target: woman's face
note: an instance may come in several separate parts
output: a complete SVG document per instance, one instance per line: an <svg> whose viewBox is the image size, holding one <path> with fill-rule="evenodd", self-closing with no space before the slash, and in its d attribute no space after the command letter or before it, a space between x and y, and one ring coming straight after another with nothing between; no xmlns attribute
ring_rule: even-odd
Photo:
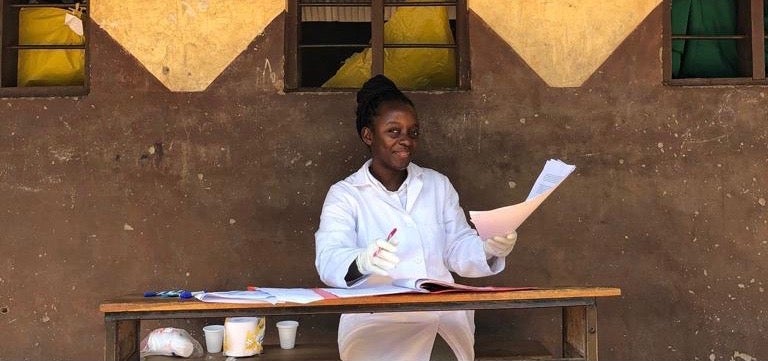
<svg viewBox="0 0 768 361"><path fill-rule="evenodd" d="M364 127L362 131L362 139L370 148L372 156L372 166L382 171L392 171L399 172L405 170L411 161L418 142L419 132L419 126L414 109L409 105L396 102L383 103L379 108L378 113L372 123L372 128Z"/></svg>

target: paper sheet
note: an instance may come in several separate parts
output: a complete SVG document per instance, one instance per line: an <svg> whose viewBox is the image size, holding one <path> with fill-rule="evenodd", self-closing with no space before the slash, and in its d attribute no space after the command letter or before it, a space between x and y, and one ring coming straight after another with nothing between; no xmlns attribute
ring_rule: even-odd
<svg viewBox="0 0 768 361"><path fill-rule="evenodd" d="M575 166L567 164L559 160L550 159L546 163L533 186L527 198L524 202L487 211L469 211L470 217L482 239L486 239L495 236L503 236L518 228L533 212L562 182L569 175L575 170Z"/></svg>
<svg viewBox="0 0 768 361"><path fill-rule="evenodd" d="M323 288L321 289L332 294L340 298L358 297L380 295L407 293L415 292L413 289L392 285L379 285L375 286L356 288Z"/></svg>
<svg viewBox="0 0 768 361"><path fill-rule="evenodd" d="M265 292L259 291L225 291L221 292L206 292L194 295L194 297L201 301L217 303L269 303L274 304L282 302L275 297Z"/></svg>
<svg viewBox="0 0 768 361"><path fill-rule="evenodd" d="M306 288L267 288L259 287L258 290L265 292L277 298L278 300L286 302L291 302L305 304L324 299L324 298L312 289Z"/></svg>

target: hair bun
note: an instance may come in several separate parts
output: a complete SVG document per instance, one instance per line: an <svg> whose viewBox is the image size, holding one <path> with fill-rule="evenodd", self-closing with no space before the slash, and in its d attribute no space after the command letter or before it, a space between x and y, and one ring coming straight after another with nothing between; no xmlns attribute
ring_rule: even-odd
<svg viewBox="0 0 768 361"><path fill-rule="evenodd" d="M395 83L384 75L378 74L365 82L357 94L357 104L365 103L378 96L390 92L400 92Z"/></svg>

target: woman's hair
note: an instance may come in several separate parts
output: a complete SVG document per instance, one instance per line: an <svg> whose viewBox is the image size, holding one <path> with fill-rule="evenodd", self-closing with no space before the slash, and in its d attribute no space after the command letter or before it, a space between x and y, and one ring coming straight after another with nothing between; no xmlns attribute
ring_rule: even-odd
<svg viewBox="0 0 768 361"><path fill-rule="evenodd" d="M415 108L413 103L406 95L402 93L390 79L383 75L379 74L367 80L357 94L356 124L358 135L361 136L361 132L364 127L372 128L373 120L377 114L378 110L382 103L389 102L395 102L410 106Z"/></svg>

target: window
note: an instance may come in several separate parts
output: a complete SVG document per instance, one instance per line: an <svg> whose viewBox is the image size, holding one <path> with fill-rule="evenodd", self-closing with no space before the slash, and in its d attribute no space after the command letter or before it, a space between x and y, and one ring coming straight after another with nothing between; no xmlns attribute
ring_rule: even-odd
<svg viewBox="0 0 768 361"><path fill-rule="evenodd" d="M0 52L0 96L5 97L40 96L68 96L83 95L87 93L88 78L87 65L87 0L76 2L72 0L0 0L3 5L0 9L2 48Z"/></svg>
<svg viewBox="0 0 768 361"><path fill-rule="evenodd" d="M392 79L400 88L410 90L469 89L469 70L467 12L466 0L441 0L435 1L413 0L289 0L286 21L286 90L342 91L358 88L373 74L383 73Z"/></svg>
<svg viewBox="0 0 768 361"><path fill-rule="evenodd" d="M768 11L764 0L665 0L665 17L667 21L664 32L665 47L664 56L664 80L667 85L704 85L767 84L766 77L766 22Z"/></svg>

